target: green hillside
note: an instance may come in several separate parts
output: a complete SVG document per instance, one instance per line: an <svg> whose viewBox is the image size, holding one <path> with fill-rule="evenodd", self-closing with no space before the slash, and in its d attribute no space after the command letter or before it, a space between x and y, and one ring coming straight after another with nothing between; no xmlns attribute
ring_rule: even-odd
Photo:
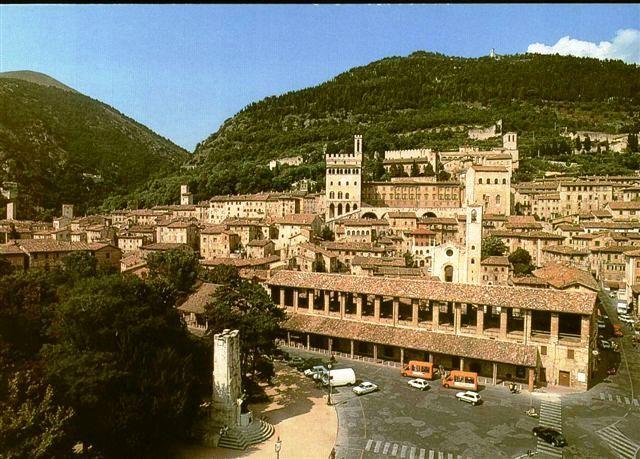
<svg viewBox="0 0 640 459"><path fill-rule="evenodd" d="M10 78L0 78L0 185L5 181L17 182L19 191L19 218L44 218L59 214L62 203L76 204L79 213L99 205L114 191L125 194L144 184L152 177L166 175L169 171L176 170L188 155L186 151L103 103L83 95L44 75L33 72L17 72L19 76L37 79L38 83Z"/></svg>
<svg viewBox="0 0 640 459"><path fill-rule="evenodd" d="M198 145L190 164L194 166L164 180L157 180L125 199L112 199L106 204L113 206L134 203L147 205L178 200L178 183L189 182L197 198L217 194L254 192L269 189L285 189L295 180L306 176L322 181L324 170L322 150L326 144L328 149L351 148L351 139L354 133L364 134L364 150L370 156L365 164L367 175L376 173L370 154L387 149L424 147L454 149L463 144L487 147L500 141L471 142L467 137L465 128L475 125L487 126L502 118L505 131L518 131L521 154L525 159L516 180L529 179L545 170L562 169L564 165L548 161L576 162L575 173L627 173L640 167L637 155L603 153L596 159L594 155L570 156L570 144L558 134L563 130L593 130L614 133L637 131L639 124L640 69L622 62L559 56L529 55L502 56L498 61L488 58L459 58L417 51L407 57L390 57L346 72L319 86L268 98L250 105L225 122L221 128ZM297 167L284 167L272 172L265 167L270 159L299 154L305 157L306 163Z"/></svg>

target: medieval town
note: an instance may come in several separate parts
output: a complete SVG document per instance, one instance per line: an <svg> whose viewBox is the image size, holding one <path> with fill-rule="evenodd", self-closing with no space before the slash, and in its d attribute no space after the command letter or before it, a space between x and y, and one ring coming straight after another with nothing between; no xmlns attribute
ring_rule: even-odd
<svg viewBox="0 0 640 459"><path fill-rule="evenodd" d="M638 91L640 55L637 6L404 5L177 5L53 7L4 5L0 15L0 91L0 458L355 459L640 458L640 168ZM576 17L605 19L600 41L581 40ZM420 35L445 23L465 31L463 41L450 30L441 43ZM552 15L564 24L565 37L532 32ZM527 34L526 43L488 23L491 17ZM320 22L336 36L318 31Z"/></svg>

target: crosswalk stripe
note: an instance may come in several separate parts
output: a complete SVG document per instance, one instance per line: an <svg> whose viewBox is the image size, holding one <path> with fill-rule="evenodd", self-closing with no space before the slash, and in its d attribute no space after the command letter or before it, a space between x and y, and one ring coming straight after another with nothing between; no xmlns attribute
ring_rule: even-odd
<svg viewBox="0 0 640 459"><path fill-rule="evenodd" d="M367 451L369 451L373 443L373 440L371 439L370 438L367 442L365 449Z"/></svg>
<svg viewBox="0 0 640 459"><path fill-rule="evenodd" d="M377 441L374 450L375 453L379 453L381 444L382 443L381 441Z"/></svg>
<svg viewBox="0 0 640 459"><path fill-rule="evenodd" d="M406 445L403 445L401 451L401 458L405 458L406 457L407 447Z"/></svg>
<svg viewBox="0 0 640 459"><path fill-rule="evenodd" d="M415 457L416 447L411 447L410 454L410 459L415 459Z"/></svg>
<svg viewBox="0 0 640 459"><path fill-rule="evenodd" d="M431 450L429 452L429 459L434 459L434 452L435 451Z"/></svg>
<svg viewBox="0 0 640 459"><path fill-rule="evenodd" d="M604 392L601 392L600 395L601 400L605 400L605 396L606 397Z"/></svg>
<svg viewBox="0 0 640 459"><path fill-rule="evenodd" d="M613 401L612 393L611 395L609 392L608 397L609 401Z"/></svg>
<svg viewBox="0 0 640 459"><path fill-rule="evenodd" d="M625 402L625 404L629 405L630 403L630 402L629 398L625 396L624 398Z"/></svg>
<svg viewBox="0 0 640 459"><path fill-rule="evenodd" d="M640 404L637 399L632 399L633 404L636 406L640 406Z"/></svg>
<svg viewBox="0 0 640 459"><path fill-rule="evenodd" d="M616 399L618 403L622 403L621 399L619 395L616 395Z"/></svg>
<svg viewBox="0 0 640 459"><path fill-rule="evenodd" d="M448 453L447 458L448 459L453 459L453 455L452 453Z"/></svg>
<svg viewBox="0 0 640 459"><path fill-rule="evenodd" d="M598 436L618 455L624 459L633 459L640 446L631 440L616 428L613 426L609 426L597 432Z"/></svg>
<svg viewBox="0 0 640 459"><path fill-rule="evenodd" d="M383 449L383 454L386 455L389 449L390 445L390 443L388 442L386 442Z"/></svg>
<svg viewBox="0 0 640 459"><path fill-rule="evenodd" d="M438 452L438 459L444 459L444 453L442 452Z"/></svg>
<svg viewBox="0 0 640 459"><path fill-rule="evenodd" d="M419 459L424 459L426 450L421 448L419 454Z"/></svg>
<svg viewBox="0 0 640 459"><path fill-rule="evenodd" d="M397 444L393 444L392 452L391 454L392 456L396 456L398 450L398 446Z"/></svg>

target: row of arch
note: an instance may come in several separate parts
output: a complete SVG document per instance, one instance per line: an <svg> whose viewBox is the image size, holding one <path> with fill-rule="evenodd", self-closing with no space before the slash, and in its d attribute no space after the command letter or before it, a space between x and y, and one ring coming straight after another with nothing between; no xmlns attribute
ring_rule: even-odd
<svg viewBox="0 0 640 459"><path fill-rule="evenodd" d="M502 180L502 184L505 185L507 184L506 178L503 178ZM478 184L483 184L483 179L481 178L478 179ZM499 184L499 179L497 178L494 179L494 184ZM491 179L487 178L486 180L486 184L491 184Z"/></svg>
<svg viewBox="0 0 640 459"><path fill-rule="evenodd" d="M375 212L365 212L362 216L362 218L367 219L382 219L386 217L388 213L384 212L380 217L377 216ZM428 211L421 216L421 218L438 218L436 214L434 212Z"/></svg>
<svg viewBox="0 0 640 459"><path fill-rule="evenodd" d="M330 174L340 174L344 175L353 174L358 174L360 173L360 169L356 168L336 169L332 168L328 169L327 168L327 173Z"/></svg>
<svg viewBox="0 0 640 459"><path fill-rule="evenodd" d="M351 205L347 202L343 207L342 203L337 204L331 203L329 206L329 218L333 218L358 209L358 205L356 204Z"/></svg>
<svg viewBox="0 0 640 459"><path fill-rule="evenodd" d="M337 199L343 199L343 194L340 190L338 193L337 191ZM335 192L331 191L329 194L329 198L331 199L335 199ZM344 199L349 199L350 196L348 192L344 193Z"/></svg>

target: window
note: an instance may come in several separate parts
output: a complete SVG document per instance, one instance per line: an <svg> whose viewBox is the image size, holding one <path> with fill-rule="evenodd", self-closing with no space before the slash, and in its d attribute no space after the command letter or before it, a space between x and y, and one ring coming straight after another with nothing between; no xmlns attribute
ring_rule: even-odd
<svg viewBox="0 0 640 459"><path fill-rule="evenodd" d="M547 346L541 346L540 349L540 354L546 356L547 354Z"/></svg>
<svg viewBox="0 0 640 459"><path fill-rule="evenodd" d="M573 360L574 358L574 350L572 349L568 349L567 352L567 359L569 359Z"/></svg>
<svg viewBox="0 0 640 459"><path fill-rule="evenodd" d="M494 181L494 184L498 185L497 184L499 183L497 177Z"/></svg>
<svg viewBox="0 0 640 459"><path fill-rule="evenodd" d="M478 184L482 184L482 178L479 178L478 183Z"/></svg>

